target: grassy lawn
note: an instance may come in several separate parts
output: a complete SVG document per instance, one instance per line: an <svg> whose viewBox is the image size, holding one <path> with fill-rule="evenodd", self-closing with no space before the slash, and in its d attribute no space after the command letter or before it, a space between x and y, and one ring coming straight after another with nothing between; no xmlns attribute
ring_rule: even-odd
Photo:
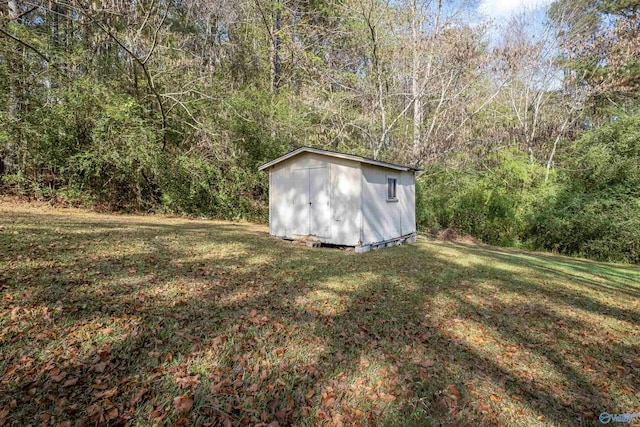
<svg viewBox="0 0 640 427"><path fill-rule="evenodd" d="M106 215L4 201L0 206L0 425L74 425L78 424L185 425L509 425L599 425L599 413L640 413L640 270L636 268L484 246L458 244L420 239L416 244L359 255L334 249L312 249L269 237L264 225L154 217Z"/></svg>

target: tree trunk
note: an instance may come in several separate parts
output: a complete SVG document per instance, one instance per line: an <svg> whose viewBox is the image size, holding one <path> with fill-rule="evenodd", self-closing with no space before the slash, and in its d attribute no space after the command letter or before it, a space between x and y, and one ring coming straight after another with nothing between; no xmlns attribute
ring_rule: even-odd
<svg viewBox="0 0 640 427"><path fill-rule="evenodd" d="M420 63L419 56L419 46L422 23L418 16L417 4L417 0L413 0L411 4L412 22L412 88L413 110L413 157L416 162L420 156L421 136L422 114L421 86L419 80Z"/></svg>
<svg viewBox="0 0 640 427"><path fill-rule="evenodd" d="M18 9L17 2L14 0L9 0L7 4L8 6L8 11L9 19L12 20L16 19L18 16Z"/></svg>
<svg viewBox="0 0 640 427"><path fill-rule="evenodd" d="M280 35L282 15L281 14L282 0L275 0L274 20L271 35L271 90L276 92L279 88L281 83L281 60L280 56L281 42Z"/></svg>

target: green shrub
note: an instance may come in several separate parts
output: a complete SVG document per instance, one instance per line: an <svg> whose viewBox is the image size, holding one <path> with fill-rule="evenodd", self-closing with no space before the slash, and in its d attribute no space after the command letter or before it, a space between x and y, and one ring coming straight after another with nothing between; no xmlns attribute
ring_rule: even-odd
<svg viewBox="0 0 640 427"><path fill-rule="evenodd" d="M417 220L419 227L435 231L439 229L452 227L471 235L487 243L503 245L517 245L521 242L529 212L534 201L548 190L549 185L544 183L544 170L538 166L531 167L527 157L518 151L506 150L491 156L483 161L460 170L447 170L438 166L428 168L423 176L418 179L417 188Z"/></svg>
<svg viewBox="0 0 640 427"><path fill-rule="evenodd" d="M143 109L131 98L122 96L112 96L100 110L90 131L89 142L84 149L69 158L65 168L70 178L69 183L70 187L86 191L98 202L107 204L117 209L148 209L156 205L154 177L157 172L158 160L161 144L155 130L145 121Z"/></svg>
<svg viewBox="0 0 640 427"><path fill-rule="evenodd" d="M168 160L165 170L161 177L162 205L167 210L180 213L225 219L242 219L266 222L268 218L267 191L268 180L263 176L252 170L232 165L217 165L201 157L195 156L181 155L174 160Z"/></svg>
<svg viewBox="0 0 640 427"><path fill-rule="evenodd" d="M540 201L529 231L529 239L533 246L573 255L578 255L601 260L640 263L640 115L623 115L611 123L586 134L576 142L566 155L567 170L564 176L562 190Z"/></svg>

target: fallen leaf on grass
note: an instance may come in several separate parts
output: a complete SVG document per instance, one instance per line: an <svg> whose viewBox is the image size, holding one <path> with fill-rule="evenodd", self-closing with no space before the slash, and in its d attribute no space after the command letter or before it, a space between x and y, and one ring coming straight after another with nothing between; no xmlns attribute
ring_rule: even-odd
<svg viewBox="0 0 640 427"><path fill-rule="evenodd" d="M186 417L183 416L178 419L172 424L173 426L174 427L186 427L192 424L190 419Z"/></svg>
<svg viewBox="0 0 640 427"><path fill-rule="evenodd" d="M624 384L620 387L622 391L623 391L627 394L632 395L634 394L634 390L628 386Z"/></svg>
<svg viewBox="0 0 640 427"><path fill-rule="evenodd" d="M560 400L560 402L563 406L570 407L574 404L575 400L574 398L569 396L570 397L562 397Z"/></svg>
<svg viewBox="0 0 640 427"><path fill-rule="evenodd" d="M143 396L148 392L148 389L144 388L143 388L139 390L138 391L135 397L129 401L129 405L132 407L136 405L137 403L141 401Z"/></svg>
<svg viewBox="0 0 640 427"><path fill-rule="evenodd" d="M188 387L195 388L199 383L199 377L200 376L197 375L193 376L188 376L180 378L176 378L176 382L179 388L183 389Z"/></svg>
<svg viewBox="0 0 640 427"><path fill-rule="evenodd" d="M85 409L85 411L88 416L88 420L93 423L96 423L100 421L104 413L104 409L101 408L100 405L96 404L92 404Z"/></svg>
<svg viewBox="0 0 640 427"><path fill-rule="evenodd" d="M481 412L487 412L490 410L490 406L486 403L487 402L481 401L478 406L478 410Z"/></svg>
<svg viewBox="0 0 640 427"><path fill-rule="evenodd" d="M158 422L162 420L166 415L163 410L163 409L159 407L150 413L149 418L153 420Z"/></svg>
<svg viewBox="0 0 640 427"><path fill-rule="evenodd" d="M105 416L105 417L107 421L113 420L117 418L119 414L118 408L114 407L106 411Z"/></svg>
<svg viewBox="0 0 640 427"><path fill-rule="evenodd" d="M92 388L99 390L104 390L108 388L109 387L107 384L101 383L95 383L91 385L91 389Z"/></svg>
<svg viewBox="0 0 640 427"><path fill-rule="evenodd" d="M425 360L420 362L420 366L427 368L434 366L437 363L433 360Z"/></svg>
<svg viewBox="0 0 640 427"><path fill-rule="evenodd" d="M395 400L396 398L397 397L390 394L387 394L383 392L379 392L378 394L380 398L381 399L386 402L391 402Z"/></svg>
<svg viewBox="0 0 640 427"><path fill-rule="evenodd" d="M6 379L12 376L20 367L19 365L15 365L6 370L4 377Z"/></svg>
<svg viewBox="0 0 640 427"><path fill-rule="evenodd" d="M98 392L94 393L94 397L98 399L107 399L112 397L117 394L118 389L119 388L115 387L102 392Z"/></svg>
<svg viewBox="0 0 640 427"><path fill-rule="evenodd" d="M69 387L74 385L78 382L79 378L74 378L67 380L63 385L63 387Z"/></svg>
<svg viewBox="0 0 640 427"><path fill-rule="evenodd" d="M320 408L316 411L315 416L316 420L329 420L331 419L327 412Z"/></svg>
<svg viewBox="0 0 640 427"><path fill-rule="evenodd" d="M175 398L174 399L174 407L179 411L190 411L193 405L193 399L187 396L179 396Z"/></svg>
<svg viewBox="0 0 640 427"><path fill-rule="evenodd" d="M460 392L455 385L451 384L446 387L446 392L449 396L450 397L456 400L458 400L462 397Z"/></svg>
<svg viewBox="0 0 640 427"><path fill-rule="evenodd" d="M66 377L67 373L66 371L61 371L60 373L51 377L51 379L55 382L59 382L63 380Z"/></svg>
<svg viewBox="0 0 640 427"><path fill-rule="evenodd" d="M106 368L107 363L106 362L102 362L93 366L93 370L99 373L103 373Z"/></svg>
<svg viewBox="0 0 640 427"><path fill-rule="evenodd" d="M210 392L214 394L218 394L222 392L222 391L228 384L228 380L225 379L221 381L216 383L212 382L209 387Z"/></svg>

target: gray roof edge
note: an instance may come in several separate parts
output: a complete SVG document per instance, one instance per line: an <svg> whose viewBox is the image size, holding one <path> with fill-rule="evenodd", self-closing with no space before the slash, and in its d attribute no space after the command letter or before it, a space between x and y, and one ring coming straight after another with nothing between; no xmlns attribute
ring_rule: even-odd
<svg viewBox="0 0 640 427"><path fill-rule="evenodd" d="M358 156L354 155L319 149L303 146L269 162L262 165L258 168L258 172L264 170L279 163L295 156L303 152L307 152L355 161L358 162L387 168L396 170L422 172L420 168L399 165Z"/></svg>

